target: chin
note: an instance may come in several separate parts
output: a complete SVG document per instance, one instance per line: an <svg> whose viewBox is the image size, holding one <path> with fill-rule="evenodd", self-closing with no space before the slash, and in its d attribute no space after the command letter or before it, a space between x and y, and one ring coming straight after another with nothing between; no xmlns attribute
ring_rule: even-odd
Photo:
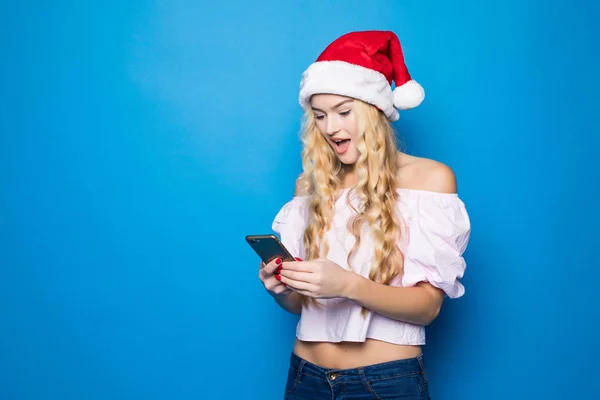
<svg viewBox="0 0 600 400"><path fill-rule="evenodd" d="M341 163L345 165L353 165L357 162L358 158L357 156L353 156L344 154L344 155L338 157Z"/></svg>

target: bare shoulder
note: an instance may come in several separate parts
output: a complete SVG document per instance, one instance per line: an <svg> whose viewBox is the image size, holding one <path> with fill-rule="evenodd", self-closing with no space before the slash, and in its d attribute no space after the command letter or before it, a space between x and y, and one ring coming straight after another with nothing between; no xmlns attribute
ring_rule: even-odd
<svg viewBox="0 0 600 400"><path fill-rule="evenodd" d="M398 187L417 190L423 190L444 193L456 193L457 189L456 177L452 169L448 166L438 161L426 158L411 156L402 153L399 158L400 159L397 176L398 180Z"/></svg>

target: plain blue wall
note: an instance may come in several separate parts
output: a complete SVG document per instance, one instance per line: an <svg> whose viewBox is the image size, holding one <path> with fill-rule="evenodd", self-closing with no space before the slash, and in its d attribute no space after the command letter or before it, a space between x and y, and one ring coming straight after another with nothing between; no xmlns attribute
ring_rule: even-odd
<svg viewBox="0 0 600 400"><path fill-rule="evenodd" d="M377 1L234 2L206 4L189 0L154 2L140 0L125 2L1 2L0 20L0 399L280 399L297 319L277 308L257 279L258 259L243 240L245 234L268 232L275 212L292 195L294 179L300 171L298 131L301 112L296 100L300 74L332 39L350 30L392 29L400 36L411 73L428 91L424 104L404 114L396 126L410 153L437 159L450 165L459 177L459 191L471 215L474 233L467 253L466 296L445 304L442 314L428 330L427 360L433 399L600 399L597 291L599 103L599 4L581 0L566 2L519 1L442 3Z"/></svg>

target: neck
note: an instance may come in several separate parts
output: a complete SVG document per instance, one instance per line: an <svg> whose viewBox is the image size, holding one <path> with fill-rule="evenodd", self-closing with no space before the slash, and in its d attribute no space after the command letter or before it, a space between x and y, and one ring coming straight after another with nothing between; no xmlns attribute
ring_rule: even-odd
<svg viewBox="0 0 600 400"><path fill-rule="evenodd" d="M357 177L354 165L343 165L342 168L341 181L342 179L342 188L350 188L355 186L356 185Z"/></svg>
<svg viewBox="0 0 600 400"><path fill-rule="evenodd" d="M342 182L342 188L351 188L356 186L357 182L357 175L355 167L355 164L348 165L346 164L342 164L341 174L340 178ZM410 163L415 158L408 155L401 152L402 151L397 151L395 161L396 168L399 168Z"/></svg>

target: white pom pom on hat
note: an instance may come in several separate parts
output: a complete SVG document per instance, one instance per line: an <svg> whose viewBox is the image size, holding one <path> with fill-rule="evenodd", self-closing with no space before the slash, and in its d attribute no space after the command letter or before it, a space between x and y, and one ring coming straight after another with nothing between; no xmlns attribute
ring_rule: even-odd
<svg viewBox="0 0 600 400"><path fill-rule="evenodd" d="M360 31L348 33L333 41L303 73L300 86L299 103L305 109L309 108L312 95L321 93L336 94L359 99L375 106L381 110L391 122L399 118L398 110L407 110L419 106L424 99L424 89L419 83L412 79L405 64L403 52L398 38L392 31ZM395 90L391 89L392 81L396 86Z"/></svg>
<svg viewBox="0 0 600 400"><path fill-rule="evenodd" d="M424 90L420 84L414 80L410 80L400 86L395 88L393 92L393 101L394 105L397 109L404 110L415 108L421 104L424 98Z"/></svg>

